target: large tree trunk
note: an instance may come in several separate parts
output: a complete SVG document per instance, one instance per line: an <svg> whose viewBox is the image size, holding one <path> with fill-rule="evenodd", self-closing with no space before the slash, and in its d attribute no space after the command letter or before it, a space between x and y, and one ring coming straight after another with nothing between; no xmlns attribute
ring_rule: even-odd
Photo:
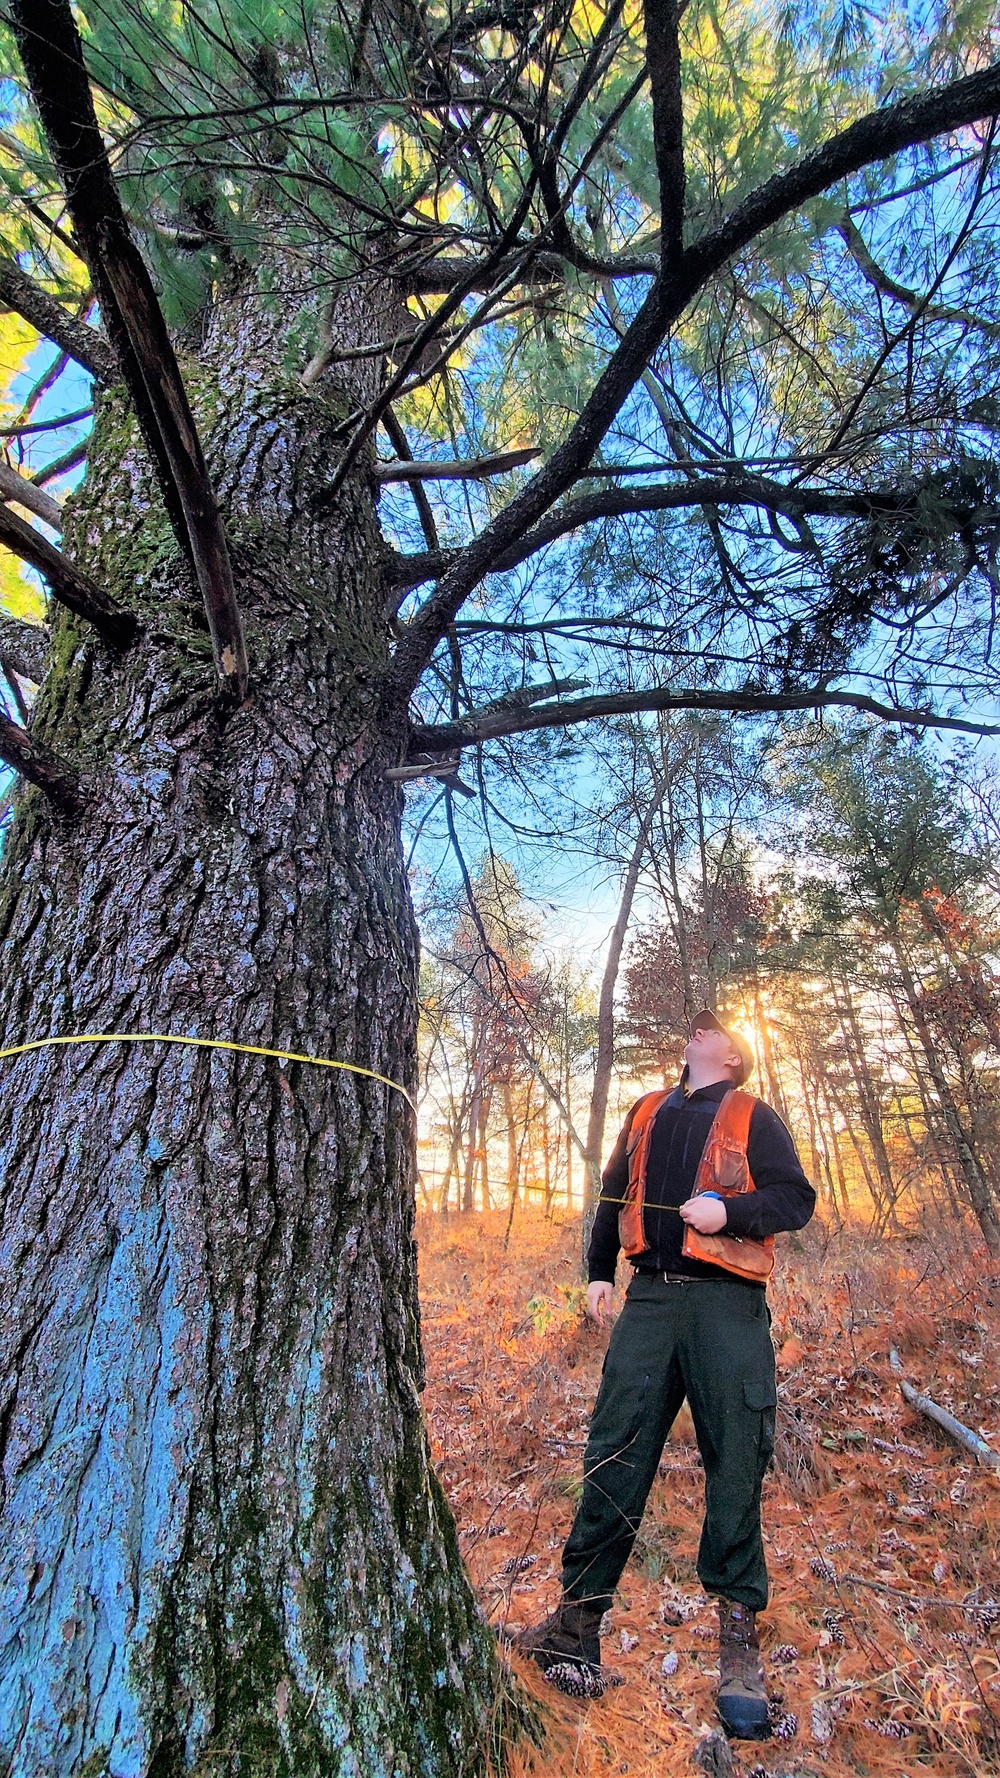
<svg viewBox="0 0 1000 1778"><path fill-rule="evenodd" d="M0 1297L0 1763L11 1778L89 1774L339 1775L466 1774L485 1765L493 1660L459 1561L451 1518L430 1468L419 1404L420 1363L413 1224L413 1118L399 1093L358 1075L192 1049L112 1045L43 1051L0 1066L0 1168L4 1187ZM55 1033L127 1030L194 1034L351 1060L414 1087L416 941L398 839L400 794L381 775L400 743L381 733L375 708L387 644L372 482L362 469L336 510L323 509L338 401L317 391L297 396L237 306L217 318L203 362L188 373L228 523L254 665L253 698L223 727L211 699L212 665L196 602L127 415L106 396L70 541L94 576L141 610L147 634L120 665L62 614L36 727L87 762L94 794L75 826L56 821L33 791L22 798L0 893L0 1026L7 1044Z"/></svg>

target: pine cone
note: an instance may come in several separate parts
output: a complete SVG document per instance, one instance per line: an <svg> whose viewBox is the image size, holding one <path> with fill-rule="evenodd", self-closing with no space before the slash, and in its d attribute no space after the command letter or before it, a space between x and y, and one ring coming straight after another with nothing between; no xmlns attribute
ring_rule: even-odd
<svg viewBox="0 0 1000 1778"><path fill-rule="evenodd" d="M509 1558L500 1572L505 1576L512 1576L524 1572L532 1566L538 1558L534 1555L522 1555Z"/></svg>
<svg viewBox="0 0 1000 1778"><path fill-rule="evenodd" d="M770 1658L772 1665L788 1665L799 1659L799 1649L791 1643L778 1645L771 1653Z"/></svg>
<svg viewBox="0 0 1000 1778"><path fill-rule="evenodd" d="M868 1730L887 1738L900 1739L907 1737L912 1731L908 1725L891 1718L875 1719L868 1718L864 1722L864 1727Z"/></svg>
<svg viewBox="0 0 1000 1778"><path fill-rule="evenodd" d="M779 1740L791 1740L798 1732L798 1718L794 1712L785 1712L772 1725L772 1735Z"/></svg>

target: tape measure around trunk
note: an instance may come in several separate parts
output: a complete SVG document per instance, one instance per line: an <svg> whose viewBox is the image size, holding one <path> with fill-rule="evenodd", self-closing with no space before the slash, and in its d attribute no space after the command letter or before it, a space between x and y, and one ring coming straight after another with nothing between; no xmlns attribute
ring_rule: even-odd
<svg viewBox="0 0 1000 1778"><path fill-rule="evenodd" d="M288 1050L259 1047L222 1040L160 1033L89 1033L42 1038L0 1049L0 1061L49 1047L116 1042L123 1043L147 1043L156 1042L240 1053L346 1071L375 1080L390 1087L401 1095L416 1113L417 1108L410 1094L401 1084L374 1070L342 1060L297 1053Z"/></svg>

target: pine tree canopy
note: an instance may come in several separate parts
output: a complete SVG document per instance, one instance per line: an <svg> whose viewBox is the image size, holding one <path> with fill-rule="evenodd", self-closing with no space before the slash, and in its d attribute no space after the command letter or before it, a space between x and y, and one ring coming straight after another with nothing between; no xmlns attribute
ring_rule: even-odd
<svg viewBox="0 0 1000 1778"><path fill-rule="evenodd" d="M20 562L115 647L129 644L136 619L57 548L61 496L85 459L89 375L99 394L122 384L153 458L170 523L204 599L223 701L238 704L254 680L207 443L195 415L199 345L214 307L237 292L282 325L281 361L268 366L294 403L339 404L328 498L335 504L360 464L382 485L386 611L392 639L384 712L411 709L410 741L393 772L452 774L462 746L621 710L681 707L782 710L851 702L908 723L988 728L995 687L1000 400L995 15L978 1L918 15L844 5L621 3L345 4L160 0L14 0L2 33L4 214L0 287L8 373L22 377L5 408L3 657L15 672L32 599ZM3 719L3 758L58 799L74 800L74 761L34 742L14 717ZM21 394L28 359L43 372L26 403Z"/></svg>

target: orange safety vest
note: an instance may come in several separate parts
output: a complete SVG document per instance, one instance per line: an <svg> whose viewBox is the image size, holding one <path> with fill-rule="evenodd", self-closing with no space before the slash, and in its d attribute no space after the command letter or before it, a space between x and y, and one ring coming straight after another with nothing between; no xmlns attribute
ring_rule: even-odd
<svg viewBox="0 0 1000 1778"><path fill-rule="evenodd" d="M692 1196L713 1190L725 1198L755 1189L747 1161L747 1146L755 1096L735 1088L724 1096L714 1117L696 1175ZM619 1212L619 1240L624 1254L633 1260L647 1250L643 1220L647 1168L654 1121L670 1092L658 1090L643 1097L636 1109L627 1141L628 1179L625 1201ZM703 1235L686 1224L682 1255L706 1262L754 1282L766 1282L774 1268L774 1236L757 1241L720 1233Z"/></svg>

